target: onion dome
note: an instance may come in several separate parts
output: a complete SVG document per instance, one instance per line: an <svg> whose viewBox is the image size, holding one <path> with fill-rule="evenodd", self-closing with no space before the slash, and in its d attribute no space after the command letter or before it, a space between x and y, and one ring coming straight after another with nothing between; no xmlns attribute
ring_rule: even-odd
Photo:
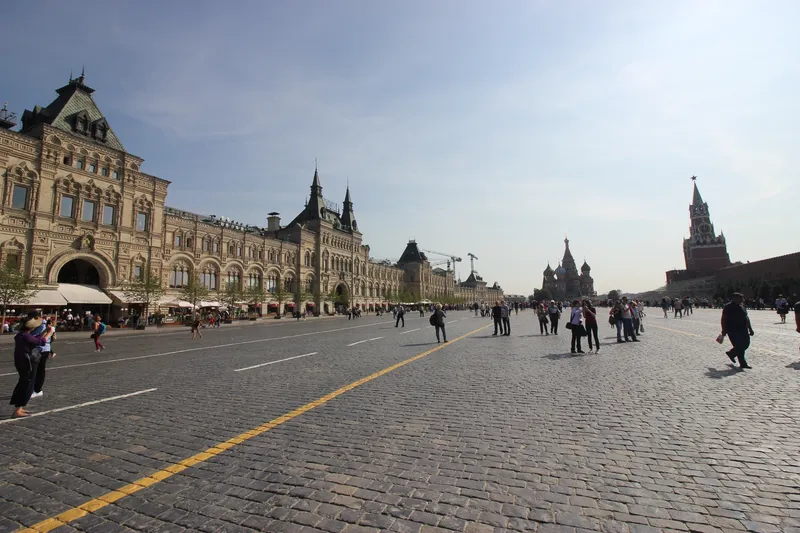
<svg viewBox="0 0 800 533"><path fill-rule="evenodd" d="M590 272L591 268L585 260L581 268L581 272Z"/></svg>
<svg viewBox="0 0 800 533"><path fill-rule="evenodd" d="M559 266L556 268L555 273L557 276L562 277L562 276L566 275L567 271L559 262Z"/></svg>
<svg viewBox="0 0 800 533"><path fill-rule="evenodd" d="M555 273L548 262L547 268L544 270L543 275L547 277L552 275Z"/></svg>

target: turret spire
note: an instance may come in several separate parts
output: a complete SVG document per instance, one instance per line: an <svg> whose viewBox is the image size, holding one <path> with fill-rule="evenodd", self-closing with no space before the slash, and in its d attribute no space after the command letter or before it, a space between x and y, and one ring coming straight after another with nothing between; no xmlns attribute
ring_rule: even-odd
<svg viewBox="0 0 800 533"><path fill-rule="evenodd" d="M704 204L702 197L696 184L697 176L692 176L693 186L693 200L692 205L697 206Z"/></svg>

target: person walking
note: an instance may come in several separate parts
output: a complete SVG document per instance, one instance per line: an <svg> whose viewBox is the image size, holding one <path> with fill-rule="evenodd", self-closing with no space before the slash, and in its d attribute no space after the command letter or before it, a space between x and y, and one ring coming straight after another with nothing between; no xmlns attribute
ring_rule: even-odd
<svg viewBox="0 0 800 533"><path fill-rule="evenodd" d="M781 294L776 300L775 304L776 310L780 317L782 324L786 323L786 317L789 311L790 307L788 300Z"/></svg>
<svg viewBox="0 0 800 533"><path fill-rule="evenodd" d="M105 348L103 344L100 341L101 336L105 333L106 329L106 325L103 321L101 316L97 315L95 318L93 328L93 333L91 337L94 340L96 352L99 352Z"/></svg>
<svg viewBox="0 0 800 533"><path fill-rule="evenodd" d="M40 321L36 319L30 319L20 325L18 333L14 337L15 344L14 351L14 363L19 376L18 382L13 392L9 403L15 407L11 418L17 418L29 416L29 414L25 409L33 393L35 374L41 353L41 347L46 344L46 339L30 335L31 331L40 325Z"/></svg>
<svg viewBox="0 0 800 533"><path fill-rule="evenodd" d="M197 337L202 338L202 335L200 331L201 321L200 317L196 315L192 322L191 327L192 339L195 339Z"/></svg>
<svg viewBox="0 0 800 533"><path fill-rule="evenodd" d="M585 321L585 327L587 331L589 350L590 354L593 349L592 336L594 336L596 349L596 353L599 353L600 345L598 333L598 327L596 310L592 305L589 299L583 301L583 314Z"/></svg>
<svg viewBox="0 0 800 533"><path fill-rule="evenodd" d="M668 314L667 314L670 307L670 303L668 301L666 297L662 298L661 306L664 314L664 318L668 320Z"/></svg>
<svg viewBox="0 0 800 533"><path fill-rule="evenodd" d="M550 332L558 336L558 322L560 317L560 313L559 309L554 300L551 300L548 306L547 311L549 316L550 324Z"/></svg>
<svg viewBox="0 0 800 533"><path fill-rule="evenodd" d="M571 354L584 353L581 346L581 337L583 336L582 327L582 310L579 300L576 300L572 303L569 323L572 336L571 337Z"/></svg>
<svg viewBox="0 0 800 533"><path fill-rule="evenodd" d="M430 322L435 328L437 343L441 343L440 336L440 329L441 331L442 338L445 343L448 342L446 336L445 324L446 312L442 309L442 305L437 303L433 312L430 318Z"/></svg>
<svg viewBox="0 0 800 533"><path fill-rule="evenodd" d="M510 336L510 309L502 299L500 303L501 309L502 335Z"/></svg>
<svg viewBox="0 0 800 533"><path fill-rule="evenodd" d="M543 304L538 304L536 312L538 317L540 328L540 335L545 335L549 336L548 314Z"/></svg>
<svg viewBox="0 0 800 533"><path fill-rule="evenodd" d="M396 309L397 313L396 318L396 323L395 327L397 328L400 323L402 322L403 328L405 327L404 317L405 313L405 309L404 306L398 306Z"/></svg>
<svg viewBox="0 0 800 533"><path fill-rule="evenodd" d="M496 301L494 306L491 309L491 315L494 325L494 331L493 336L498 336L498 328L501 334L502 334L504 330L501 322L502 316L502 310L499 301Z"/></svg>
<svg viewBox="0 0 800 533"><path fill-rule="evenodd" d="M41 354L35 372L33 391L30 398L35 398L43 396L43 391L42 391L46 373L46 366L48 359L54 358L56 354L52 349L52 343L55 339L55 328L50 320L45 321L45 328L40 336L47 341L41 348Z"/></svg>
<svg viewBox="0 0 800 533"><path fill-rule="evenodd" d="M622 304L622 311L623 333L625 341L639 342L633 328L633 313L631 305L629 302L627 297L623 297Z"/></svg>
<svg viewBox="0 0 800 533"><path fill-rule="evenodd" d="M734 365L738 359L740 369L751 369L746 360L746 351L750 345L750 338L754 333L746 310L743 305L743 295L737 292L732 295L731 299L723 308L721 319L721 328L720 343L726 334L732 345L732 349L726 352L729 358Z"/></svg>

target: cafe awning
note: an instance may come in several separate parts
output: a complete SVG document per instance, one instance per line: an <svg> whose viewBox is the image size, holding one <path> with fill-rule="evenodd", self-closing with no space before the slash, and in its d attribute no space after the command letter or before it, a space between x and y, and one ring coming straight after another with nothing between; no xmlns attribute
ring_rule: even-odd
<svg viewBox="0 0 800 533"><path fill-rule="evenodd" d="M14 304L16 305L20 305L42 307L57 307L66 305L68 303L57 289L41 289L33 296L29 300L27 304Z"/></svg>
<svg viewBox="0 0 800 533"><path fill-rule="evenodd" d="M60 283L58 286L58 291L65 300L71 304L100 304L107 305L112 303L112 299L97 286Z"/></svg>

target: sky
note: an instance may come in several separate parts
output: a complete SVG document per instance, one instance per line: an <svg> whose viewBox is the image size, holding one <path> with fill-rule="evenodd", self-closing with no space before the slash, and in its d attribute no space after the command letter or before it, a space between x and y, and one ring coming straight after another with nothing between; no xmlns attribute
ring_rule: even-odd
<svg viewBox="0 0 800 533"><path fill-rule="evenodd" d="M305 0L290 2L247 0L225 3L200 0L60 2L32 0L4 5L4 71L0 81L0 98L16 113L53 101L56 89L84 67L96 102L127 151L145 159L142 170L170 181L168 206L265 226L267 212L278 211L287 223L303 208L317 161L325 198L341 203L348 181L359 226L376 259L398 259L410 238L423 248L463 257L456 270L461 279L469 274L468 252L477 256L475 270L489 282L498 281L507 293L528 294L541 285L543 268L559 264L566 235L577 263L589 262L598 292L652 290L665 284L665 270L683 268L682 239L688 235L693 174L719 231L724 231L732 261L749 261L799 251L800 118L799 3L793 0L748 1L547 1L407 0L400 2Z"/></svg>

